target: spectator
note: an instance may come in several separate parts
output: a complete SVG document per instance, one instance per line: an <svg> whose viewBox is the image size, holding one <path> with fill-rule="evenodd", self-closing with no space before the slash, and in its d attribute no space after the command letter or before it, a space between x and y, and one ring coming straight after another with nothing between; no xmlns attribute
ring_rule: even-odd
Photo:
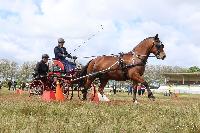
<svg viewBox="0 0 200 133"><path fill-rule="evenodd" d="M8 90L10 90L12 85L12 81L10 79L7 84L8 86Z"/></svg>
<svg viewBox="0 0 200 133"><path fill-rule="evenodd" d="M138 83L137 87L138 95L141 96L141 83Z"/></svg>
<svg viewBox="0 0 200 133"><path fill-rule="evenodd" d="M173 92L173 86L171 85L169 85L168 92L169 92L169 96L172 96Z"/></svg>
<svg viewBox="0 0 200 133"><path fill-rule="evenodd" d="M113 93L116 94L116 82L113 82L113 87L112 85L113 89Z"/></svg>
<svg viewBox="0 0 200 133"><path fill-rule="evenodd" d="M17 90L16 89L17 83L15 80L13 83L13 91Z"/></svg>
<svg viewBox="0 0 200 133"><path fill-rule="evenodd" d="M25 82L22 82L21 85L21 89L24 90L26 86Z"/></svg>
<svg viewBox="0 0 200 133"><path fill-rule="evenodd" d="M2 82L0 80L0 90L2 86Z"/></svg>
<svg viewBox="0 0 200 133"><path fill-rule="evenodd" d="M141 95L145 95L144 94L146 88L143 84L141 87Z"/></svg>
<svg viewBox="0 0 200 133"><path fill-rule="evenodd" d="M130 92L132 96L133 89L132 85L128 85L128 96Z"/></svg>

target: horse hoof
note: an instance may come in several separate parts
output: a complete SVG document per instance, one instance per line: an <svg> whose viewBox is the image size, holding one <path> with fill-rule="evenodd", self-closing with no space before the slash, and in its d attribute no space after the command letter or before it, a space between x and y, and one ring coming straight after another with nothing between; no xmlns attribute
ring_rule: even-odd
<svg viewBox="0 0 200 133"><path fill-rule="evenodd" d="M140 103L136 100L132 103L136 104Z"/></svg>
<svg viewBox="0 0 200 133"><path fill-rule="evenodd" d="M85 101L88 99L83 97L83 98L80 100Z"/></svg>
<svg viewBox="0 0 200 133"><path fill-rule="evenodd" d="M153 93L149 93L148 96L148 98L155 98L153 95Z"/></svg>
<svg viewBox="0 0 200 133"><path fill-rule="evenodd" d="M155 101L155 97L153 95L149 97L150 100Z"/></svg>
<svg viewBox="0 0 200 133"><path fill-rule="evenodd" d="M99 91L99 92L102 96L103 98L104 92L103 91Z"/></svg>
<svg viewBox="0 0 200 133"><path fill-rule="evenodd" d="M135 104L138 104L138 101L137 100L133 100L134 105Z"/></svg>

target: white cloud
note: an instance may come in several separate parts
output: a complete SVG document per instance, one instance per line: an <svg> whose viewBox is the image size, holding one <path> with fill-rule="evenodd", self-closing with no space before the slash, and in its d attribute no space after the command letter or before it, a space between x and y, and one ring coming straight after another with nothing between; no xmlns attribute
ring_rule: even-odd
<svg viewBox="0 0 200 133"><path fill-rule="evenodd" d="M197 0L185 1L187 0L170 0L166 1L162 0L156 0L146 1L142 0L138 1L134 0L124 0L123 2L118 0L67 0L42 0L41 2L40 9L33 1L17 0L12 0L8 1L0 1L0 11L7 11L17 13L14 15L9 15L5 18L0 17L0 58L13 58L18 61L39 60L42 53L49 53L53 58L53 49L57 42L56 43L57 38L61 37L65 38L67 43L65 44L69 52L78 56L84 56L108 54L116 54L120 52L126 52L132 50L132 48L146 37L153 36L157 33L160 35L160 39L164 42L167 55L166 61L159 61L155 59L150 59L148 63L155 64L178 65L185 66L200 65L200 59L198 59L198 53L200 46L198 43L200 36L199 34L200 30L199 26L200 20L200 2ZM86 40L87 43L82 46L75 52L73 50L78 47L78 45ZM96 33L96 36L91 39L91 40L87 41L87 38ZM101 30L100 24L104 26L104 30Z"/></svg>

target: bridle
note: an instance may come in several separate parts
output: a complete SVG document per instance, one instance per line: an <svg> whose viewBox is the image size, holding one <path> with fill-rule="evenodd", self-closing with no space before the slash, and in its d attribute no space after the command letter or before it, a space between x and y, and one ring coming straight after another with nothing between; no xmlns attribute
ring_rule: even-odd
<svg viewBox="0 0 200 133"><path fill-rule="evenodd" d="M163 48L164 48L164 47L163 43L159 40L154 40L150 49L150 52L152 50L154 46L158 49L157 50L156 54L152 56L148 55L140 54L136 54L132 49L131 53L133 56L132 60L134 60L134 56L143 61L141 62L144 62L146 64L147 61L140 57L158 57L156 56L160 55L160 49Z"/></svg>
<svg viewBox="0 0 200 133"><path fill-rule="evenodd" d="M157 53L154 55L156 56L160 55L160 49L165 47L164 46L164 45L160 40L156 45L154 41L153 43L153 47L154 46L154 44L157 49ZM151 50L153 48L152 46Z"/></svg>

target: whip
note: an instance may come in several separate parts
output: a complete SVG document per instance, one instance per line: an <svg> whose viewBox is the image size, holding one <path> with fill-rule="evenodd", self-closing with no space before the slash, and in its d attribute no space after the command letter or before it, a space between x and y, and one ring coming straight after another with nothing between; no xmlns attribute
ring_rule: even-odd
<svg viewBox="0 0 200 133"><path fill-rule="evenodd" d="M100 31L99 29L95 34L93 34L86 39L86 41L85 41L79 45L78 46L78 47L73 50L75 51L79 48L84 44L85 44L94 37L101 31L104 30L103 25L100 25L101 29L100 27Z"/></svg>

